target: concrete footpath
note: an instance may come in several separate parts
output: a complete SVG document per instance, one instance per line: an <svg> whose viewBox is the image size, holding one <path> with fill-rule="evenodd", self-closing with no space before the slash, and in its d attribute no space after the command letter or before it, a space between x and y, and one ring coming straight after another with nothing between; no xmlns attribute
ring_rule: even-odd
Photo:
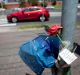
<svg viewBox="0 0 80 75"><path fill-rule="evenodd" d="M43 32L45 31L42 29L29 29L24 31L20 31L17 29L15 28L17 27L4 27L4 30L9 30L6 32L7 31L4 31L3 35L1 31L0 36L0 75L25 75L25 73L28 73L30 75L34 75L36 74L32 72L29 68L29 67L24 64L21 60L17 53L18 51L18 49L21 43L27 39L28 40L34 36L35 38L36 34L44 33ZM72 63L71 68L72 75L80 75L80 56L76 55L78 56L78 59L74 62ZM75 35L76 33L75 38L76 36L76 42L80 44L80 40L79 42L80 38L80 29L77 29ZM44 73L41 75L51 75L51 70L49 69L45 69ZM0 27L2 30L3 28ZM8 32L10 32L10 33L7 33ZM15 33L11 33L12 32L13 32ZM4 40L6 41L3 41Z"/></svg>
<svg viewBox="0 0 80 75"><path fill-rule="evenodd" d="M8 27L10 26L0 26L0 33L5 32L14 32L18 31L17 27L13 26Z"/></svg>

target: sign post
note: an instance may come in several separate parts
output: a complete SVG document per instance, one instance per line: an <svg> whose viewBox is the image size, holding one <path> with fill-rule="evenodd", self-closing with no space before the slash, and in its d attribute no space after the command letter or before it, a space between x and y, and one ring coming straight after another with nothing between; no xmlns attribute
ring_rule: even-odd
<svg viewBox="0 0 80 75"><path fill-rule="evenodd" d="M75 30L76 26L75 28L76 24L76 20L77 10L78 0L63 0L62 11L61 25L63 26L62 34L62 38L65 44L66 43L67 44L67 48L72 51L73 47L73 44L75 40ZM63 75L71 75L71 67L67 68L65 68L63 72L66 72L61 74Z"/></svg>

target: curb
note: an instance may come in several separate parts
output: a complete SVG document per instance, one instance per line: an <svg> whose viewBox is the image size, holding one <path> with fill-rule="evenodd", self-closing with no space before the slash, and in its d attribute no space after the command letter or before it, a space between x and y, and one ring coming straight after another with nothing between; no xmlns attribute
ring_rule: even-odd
<svg viewBox="0 0 80 75"><path fill-rule="evenodd" d="M35 28L37 27L33 28L29 28L23 29L19 29L16 27L0 27L0 33L5 32L18 32L27 31L40 30L44 30L44 28Z"/></svg>
<svg viewBox="0 0 80 75"><path fill-rule="evenodd" d="M3 32L18 32L27 31L40 30L44 30L44 27L36 28L37 27L33 28L20 29L16 27L12 27L4 26L6 27L1 26L0 29L0 33ZM77 29L80 29L80 26L76 26Z"/></svg>

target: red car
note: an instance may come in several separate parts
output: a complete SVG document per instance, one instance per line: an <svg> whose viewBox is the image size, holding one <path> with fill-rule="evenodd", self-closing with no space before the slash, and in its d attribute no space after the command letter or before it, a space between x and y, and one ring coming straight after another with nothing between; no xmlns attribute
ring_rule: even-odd
<svg viewBox="0 0 80 75"><path fill-rule="evenodd" d="M49 19L49 13L46 8L42 7L34 6L32 7L28 7L20 10L16 12L14 12L10 14L7 15L7 18L8 22L12 22L15 23L19 21L30 20L37 20L44 21Z"/></svg>

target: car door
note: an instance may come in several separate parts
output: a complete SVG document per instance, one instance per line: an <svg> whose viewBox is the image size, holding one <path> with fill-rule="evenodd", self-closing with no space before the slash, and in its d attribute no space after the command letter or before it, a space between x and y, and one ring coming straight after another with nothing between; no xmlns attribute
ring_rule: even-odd
<svg viewBox="0 0 80 75"><path fill-rule="evenodd" d="M34 8L28 8L28 9L24 11L24 13L25 19L32 20L36 20L38 17L38 11Z"/></svg>
<svg viewBox="0 0 80 75"><path fill-rule="evenodd" d="M39 16L40 13L39 8L35 7L29 9L30 11L30 15L29 16L31 20L37 20Z"/></svg>
<svg viewBox="0 0 80 75"><path fill-rule="evenodd" d="M29 18L30 12L29 8L25 8L27 9L24 9L22 15L24 20L28 20Z"/></svg>

